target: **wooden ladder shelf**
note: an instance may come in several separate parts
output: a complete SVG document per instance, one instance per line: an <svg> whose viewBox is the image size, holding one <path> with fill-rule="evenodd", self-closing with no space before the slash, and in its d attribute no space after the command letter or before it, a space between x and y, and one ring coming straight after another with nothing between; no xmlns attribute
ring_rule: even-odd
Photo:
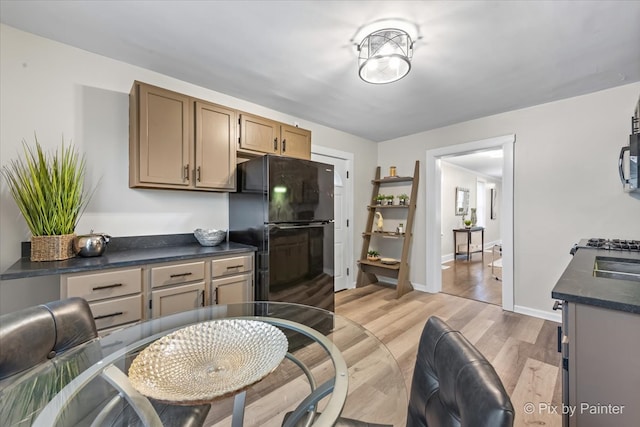
<svg viewBox="0 0 640 427"><path fill-rule="evenodd" d="M356 286L359 287L378 282L378 275L397 279L397 298L411 291L413 287L409 279L409 265L408 261L411 244L419 180L419 161L416 161L413 176L407 177L391 177L381 178L379 165L376 169L375 177L372 181L373 186L371 200L372 204L367 206L369 213L366 227L363 233L363 244L360 258L358 262L359 268ZM374 261L366 259L373 236L392 237L403 239L401 258L397 264L384 264L380 260ZM406 224L403 234L386 231L372 231L376 212L391 209L407 209ZM376 205L373 201L380 191L380 187L389 184L404 183L411 182L411 188L408 205Z"/></svg>

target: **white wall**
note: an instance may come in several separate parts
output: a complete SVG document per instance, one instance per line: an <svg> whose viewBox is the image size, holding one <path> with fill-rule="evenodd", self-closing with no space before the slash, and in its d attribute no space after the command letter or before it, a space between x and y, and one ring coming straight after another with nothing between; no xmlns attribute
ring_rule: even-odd
<svg viewBox="0 0 640 427"><path fill-rule="evenodd" d="M443 260L453 260L454 247L452 229L462 227L462 216L455 215L455 195L456 187L468 188L470 192L469 206L473 209L477 204L477 184L479 180L486 182L485 195L487 206L484 221L485 225L484 236L485 247L491 243L495 243L501 239L500 232L500 216L493 220L490 219L490 188L498 188L498 194L502 194L501 189L501 180L466 169L441 160L441 225L442 229L441 252ZM473 244L481 244L479 233L473 233ZM458 244L464 242L461 236L458 236ZM470 212L464 219L470 219Z"/></svg>
<svg viewBox="0 0 640 427"><path fill-rule="evenodd" d="M71 140L80 151L86 154L88 171L87 186L98 187L77 229L78 234L88 232L92 229L116 236L187 233L198 227L228 228L228 197L226 193L133 189L128 188L128 95L134 79L287 123L298 122L300 126L312 130L312 144L354 153L355 163L352 173L356 188L369 185L377 154L370 141L150 71L20 31L0 24L0 163L4 165L21 154L23 138L33 144L35 131L41 144L47 149L57 149L63 136L66 141ZM4 271L20 258L20 242L29 240L30 234L3 180L0 186L0 270ZM36 279L0 281L0 313L58 298L57 276ZM366 211L356 210L353 230L362 230L366 220ZM355 206L365 206L369 196L356 191ZM354 260L359 254L359 243L354 246Z"/></svg>
<svg viewBox="0 0 640 427"><path fill-rule="evenodd" d="M581 238L598 237L640 239L640 200L623 192L618 176L617 161L620 147L628 142L629 122L640 93L640 81L604 91L470 121L377 144L378 155L383 167L393 164L405 164L425 157L425 150L515 133L514 224L514 294L516 310L541 315L551 314L551 290L570 260L569 248ZM411 281L425 286L426 261L424 181L421 181L413 243Z"/></svg>

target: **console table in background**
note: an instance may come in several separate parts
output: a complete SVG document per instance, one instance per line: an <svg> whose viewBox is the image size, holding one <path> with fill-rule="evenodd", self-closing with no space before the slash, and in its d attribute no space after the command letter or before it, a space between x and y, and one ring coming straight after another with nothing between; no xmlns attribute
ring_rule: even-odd
<svg viewBox="0 0 640 427"><path fill-rule="evenodd" d="M473 227L469 228L463 228L453 229L454 257L458 255L462 255L466 254L468 262L471 260L471 254L481 252L483 260L484 258L484 227ZM462 252L458 250L457 237L460 233L466 234L466 249L468 250ZM472 234L479 232L481 235L481 244L479 249L471 250L472 242Z"/></svg>

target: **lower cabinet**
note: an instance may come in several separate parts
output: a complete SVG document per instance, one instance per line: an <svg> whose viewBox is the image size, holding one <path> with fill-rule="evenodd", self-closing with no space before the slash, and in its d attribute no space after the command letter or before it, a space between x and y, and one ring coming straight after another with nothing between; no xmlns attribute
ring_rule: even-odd
<svg viewBox="0 0 640 427"><path fill-rule="evenodd" d="M103 335L119 328L144 320L172 314L214 304L228 304L254 300L254 252L247 252L232 255L201 258L192 260L143 265L129 268L105 270L61 275L60 282L60 298L81 297L89 302L99 333Z"/></svg>
<svg viewBox="0 0 640 427"><path fill-rule="evenodd" d="M211 286L212 304L230 304L254 300L254 275L253 273L254 257L253 253L238 256L215 259L211 261Z"/></svg>
<svg viewBox="0 0 640 427"><path fill-rule="evenodd" d="M191 262L169 263L151 267L151 298L149 302L150 317L155 318L205 306L205 260L197 260Z"/></svg>
<svg viewBox="0 0 640 427"><path fill-rule="evenodd" d="M637 426L640 418L640 409L638 391L640 384L640 314L575 303L568 303L568 325L564 326L568 328L568 384L564 384L568 389L569 405L568 410L573 410L569 419L569 427Z"/></svg>
<svg viewBox="0 0 640 427"><path fill-rule="evenodd" d="M139 321L144 318L143 313L143 270L140 266L133 268L119 269L89 273L82 273L62 275L60 279L60 290L61 298L76 297L82 297L88 301L94 317L98 331L102 334L122 326Z"/></svg>
<svg viewBox="0 0 640 427"><path fill-rule="evenodd" d="M253 300L253 273L247 273L229 277L214 279L211 282L211 293L214 297L214 304L228 304L244 302Z"/></svg>
<svg viewBox="0 0 640 427"><path fill-rule="evenodd" d="M169 287L151 291L151 317L158 317L198 308L204 306L205 283L203 281L196 283Z"/></svg>

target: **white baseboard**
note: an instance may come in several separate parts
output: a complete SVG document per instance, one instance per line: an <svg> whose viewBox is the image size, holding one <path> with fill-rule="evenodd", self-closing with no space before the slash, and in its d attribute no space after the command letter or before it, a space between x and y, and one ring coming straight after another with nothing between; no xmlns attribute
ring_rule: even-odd
<svg viewBox="0 0 640 427"><path fill-rule="evenodd" d="M563 322L562 321L561 313L551 312L546 311L518 305L514 305L514 312L531 316L541 318L547 320L553 321L559 323Z"/></svg>
<svg viewBox="0 0 640 427"><path fill-rule="evenodd" d="M493 248L496 244L501 244L502 242L501 240L497 240L495 241L489 242L485 242L483 250L486 252L491 252ZM454 255L453 253L449 253L441 256L441 263L444 263L449 262L454 260Z"/></svg>
<svg viewBox="0 0 640 427"><path fill-rule="evenodd" d="M454 257L453 253L448 254L444 255L441 258L441 263L444 263L455 260L454 259Z"/></svg>
<svg viewBox="0 0 640 427"><path fill-rule="evenodd" d="M502 244L502 242L501 240L498 240L490 242L485 242L484 247L485 250L492 250L493 246Z"/></svg>
<svg viewBox="0 0 640 427"><path fill-rule="evenodd" d="M429 292L426 285L422 284L412 283L414 290L422 292L430 293Z"/></svg>

